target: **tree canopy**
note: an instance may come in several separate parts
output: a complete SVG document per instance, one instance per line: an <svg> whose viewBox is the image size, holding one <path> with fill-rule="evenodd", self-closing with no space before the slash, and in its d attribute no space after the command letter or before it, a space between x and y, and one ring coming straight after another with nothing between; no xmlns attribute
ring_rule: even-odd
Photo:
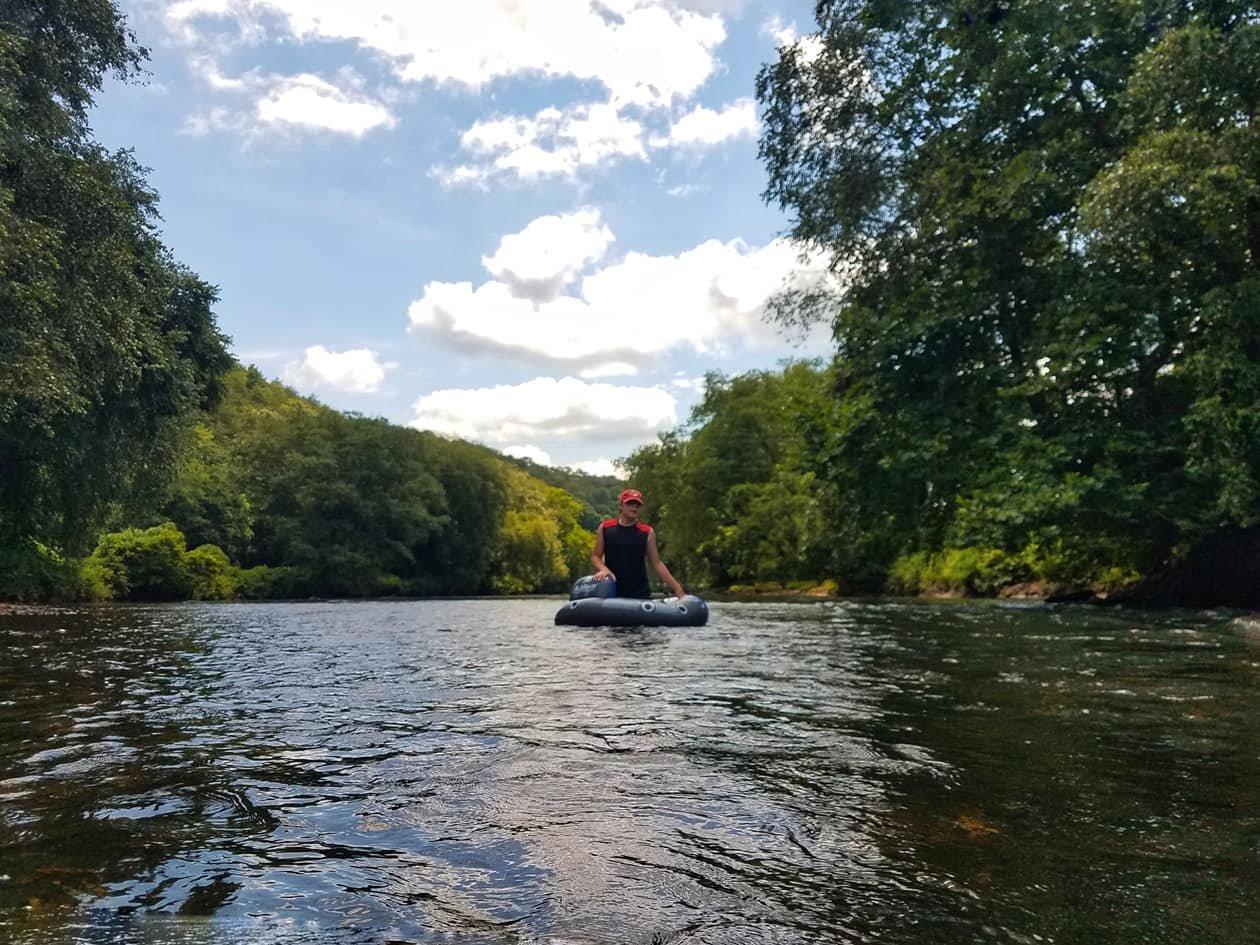
<svg viewBox="0 0 1260 945"><path fill-rule="evenodd" d="M1260 21L1249 2L908 2L897 0L825 0L818 4L818 35L784 48L757 80L765 118L761 150L769 175L766 197L791 214L791 235L832 255L848 284L829 310L836 341L835 422L819 455L818 474L836 489L838 527L861 556L886 571L898 555L950 547L984 547L1056 557L1080 578L1117 566L1144 574L1221 529L1250 529L1260 521L1260 264ZM787 307L787 317L816 315L819 308Z"/></svg>
<svg viewBox="0 0 1260 945"><path fill-rule="evenodd" d="M595 536L581 525L581 501L525 473L508 460L486 448L331 409L264 378L256 369L235 368L224 375L222 401L201 416L191 448L185 453L163 498L128 515L130 523L173 523L191 545L219 547L238 568L255 572L242 580L242 592L256 596L343 596L511 593L564 590L584 569Z"/></svg>
<svg viewBox="0 0 1260 945"><path fill-rule="evenodd" d="M129 152L109 152L93 140L86 113L105 76L135 77L145 58L113 3L103 0L12 0L0 7L0 543L8 560L38 543L72 553L89 549L113 502L161 484L190 413L213 402L229 358L212 313L216 290L177 262L159 238L156 198L135 158Z"/></svg>

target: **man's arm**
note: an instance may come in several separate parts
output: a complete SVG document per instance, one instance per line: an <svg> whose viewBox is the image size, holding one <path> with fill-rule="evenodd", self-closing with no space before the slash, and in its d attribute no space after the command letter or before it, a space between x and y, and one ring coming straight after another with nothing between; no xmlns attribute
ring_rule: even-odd
<svg viewBox="0 0 1260 945"><path fill-rule="evenodd" d="M680 583L676 580L660 557L654 529L649 532L647 544L647 553L649 561L659 577L671 590L676 597L683 597L685 593Z"/></svg>
<svg viewBox="0 0 1260 945"><path fill-rule="evenodd" d="M602 525L597 528L596 539L591 555L591 561L596 570L594 575L597 580L611 579L615 580L615 574L608 569L604 562L604 537Z"/></svg>

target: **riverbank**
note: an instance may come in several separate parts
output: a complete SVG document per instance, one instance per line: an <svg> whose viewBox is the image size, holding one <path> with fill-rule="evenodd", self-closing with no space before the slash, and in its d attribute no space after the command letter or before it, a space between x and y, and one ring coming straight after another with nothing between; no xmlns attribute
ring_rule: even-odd
<svg viewBox="0 0 1260 945"><path fill-rule="evenodd" d="M950 602L1008 601L1053 604L1080 604L1154 610L1175 608L1206 609L1219 606L1244 611L1235 621L1239 627L1260 641L1260 608L1164 599L1153 600L1140 599L1132 593L1118 593L1040 582L1028 582L1009 585L992 594L979 594L953 590L922 591L914 594L844 592L835 581L820 582L760 582L753 584L736 584L725 588L695 587L694 591L712 602L757 602L872 601L892 599ZM0 616L70 612L84 606L110 607L155 604L221 603L260 604L294 604L380 601L411 602L565 600L568 594L558 591L550 593L511 594L322 596L258 598L236 597L207 600L192 598L114 601L91 599L40 602L0 600Z"/></svg>
<svg viewBox="0 0 1260 945"><path fill-rule="evenodd" d="M913 599L934 600L972 600L1001 599L1051 602L1090 602L1105 603L1109 600L1106 592L1097 592L1065 585L1054 585L1043 582L1024 582L1006 586L993 594L976 593L956 588L938 588L922 590L915 593L890 595ZM844 591L837 582L831 580L822 582L761 582L746 584L735 584L725 588L706 588L702 591L715 599L746 600L782 600L853 599L887 597L889 593Z"/></svg>
<svg viewBox="0 0 1260 945"><path fill-rule="evenodd" d="M805 582L738 584L725 588L703 588L698 591L709 600L757 601L863 600L896 597L912 600L939 601L1015 601L1033 603L1062 604L1068 603L1101 606L1126 606L1141 609L1161 609L1181 607L1204 609L1223 607L1245 611L1248 616L1238 618L1260 639L1260 606L1206 600L1199 597L1183 600L1168 595L1155 593L1149 585L1117 589L1101 589L1036 581L1015 583L1001 587L994 593L977 593L956 589L932 589L910 594L845 592L833 580L819 583Z"/></svg>

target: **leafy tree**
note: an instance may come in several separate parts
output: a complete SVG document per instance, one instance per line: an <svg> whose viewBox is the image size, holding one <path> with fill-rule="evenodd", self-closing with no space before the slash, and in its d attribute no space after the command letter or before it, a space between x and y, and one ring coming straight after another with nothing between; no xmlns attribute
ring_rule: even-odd
<svg viewBox="0 0 1260 945"><path fill-rule="evenodd" d="M223 547L237 567L232 576L239 594L249 597L512 592L559 590L586 567L593 536L581 526L584 508L577 499L524 473L490 449L335 411L266 379L255 369L235 368L223 378L224 396L196 428L192 447L155 518L170 518L196 540Z"/></svg>
<svg viewBox="0 0 1260 945"><path fill-rule="evenodd" d="M144 600L181 600L192 596L194 583L186 562L187 552L185 538L174 524L169 522L147 529L129 529L104 535L86 563L92 582L105 590L104 596L113 599Z"/></svg>
<svg viewBox="0 0 1260 945"><path fill-rule="evenodd" d="M594 535L579 526L582 504L561 489L546 485L514 468L508 467L503 470L507 487L508 506L498 544L498 559L494 580L494 589L507 593L522 593L562 590L579 575L589 570L589 555L594 543Z"/></svg>
<svg viewBox="0 0 1260 945"><path fill-rule="evenodd" d="M156 197L130 152L109 153L92 139L86 113L105 76L135 77L145 57L110 0L10 0L0 7L0 543L9 549L39 545L73 553L88 549L112 502L160 483L175 454L184 420L195 408L212 403L228 357L211 313L216 291L175 262L157 236Z"/></svg>
<svg viewBox="0 0 1260 945"><path fill-rule="evenodd" d="M582 502L581 527L593 533L599 523L607 517L606 511L616 507L619 494L626 484L616 476L595 476L574 470L541 465L528 459L517 457L505 457L507 461L536 478L552 486L562 489Z"/></svg>
<svg viewBox="0 0 1260 945"><path fill-rule="evenodd" d="M786 582L827 578L829 532L826 527L821 492L812 473L777 467L767 481L739 483L731 487L724 499L722 521L713 537L701 545L701 553L721 562L730 580L738 582Z"/></svg>
<svg viewBox="0 0 1260 945"><path fill-rule="evenodd" d="M835 569L835 536L826 534L823 521L832 500L830 491L814 474L819 448L831 423L828 390L831 375L815 364L802 362L785 366L781 372L752 372L732 378L712 373L706 380L706 391L683 430L665 434L655 444L639 449L627 461L631 481L655 498L651 519L658 528L663 553L690 580L722 586L735 581L825 579Z"/></svg>
<svg viewBox="0 0 1260 945"><path fill-rule="evenodd" d="M146 529L128 529L103 535L92 554L83 562L82 571L87 594L99 599L145 601L197 599L202 600L230 599L237 594L237 580L227 555L214 545L203 545L188 552L184 534L170 521Z"/></svg>
<svg viewBox="0 0 1260 945"><path fill-rule="evenodd" d="M183 560L184 569L189 579L191 597L198 600L224 600L234 598L238 589L228 557L223 550L214 545L204 544L185 553Z"/></svg>
<svg viewBox="0 0 1260 945"><path fill-rule="evenodd" d="M432 434L410 431L410 438L422 452L431 472L441 484L446 500L446 516L441 530L433 535L417 552L421 574L415 592L454 594L483 593L490 590L508 503L508 490L502 458L486 448L463 442L447 440Z"/></svg>
<svg viewBox="0 0 1260 945"><path fill-rule="evenodd" d="M1260 144L1255 125L1260 25L1250 2L1162 3L906 2L822 0L818 36L785 48L757 79L766 120L761 152L769 173L768 198L792 214L791 235L831 254L846 275L847 289L829 308L837 345L835 421L816 470L836 491L839 529L878 581L898 555L961 546L1048 554L1081 580L1118 566L1149 572L1182 548L1219 529L1252 527L1260 514L1257 396L1260 392ZM814 299L784 298L784 318L810 318L827 309Z"/></svg>
<svg viewBox="0 0 1260 945"><path fill-rule="evenodd" d="M195 427L165 499L164 517L178 522L191 543L216 545L238 560L248 556L253 534L253 511L247 495L242 491L241 470L234 461L232 453L208 423L200 423Z"/></svg>
<svg viewBox="0 0 1260 945"><path fill-rule="evenodd" d="M254 511L251 563L292 565L305 577L307 594L360 596L409 590L409 582L416 577L417 551L441 532L446 513L442 486L428 471L426 459L410 431L379 421L350 417L294 397L267 427L267 435L240 443L242 466L247 476L245 492Z"/></svg>

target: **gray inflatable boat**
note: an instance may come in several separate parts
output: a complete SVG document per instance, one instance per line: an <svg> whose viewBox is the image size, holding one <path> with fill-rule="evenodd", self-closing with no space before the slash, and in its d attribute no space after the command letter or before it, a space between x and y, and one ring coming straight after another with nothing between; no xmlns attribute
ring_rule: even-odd
<svg viewBox="0 0 1260 945"><path fill-rule="evenodd" d="M704 600L694 595L687 595L681 598L664 600L643 600L635 598L619 598L615 596L615 584L612 580L596 581L593 576L586 576L576 582L570 594L570 601L557 612L555 619L557 625L589 627L627 627L648 626L697 627L705 625L708 618L708 606Z"/></svg>

